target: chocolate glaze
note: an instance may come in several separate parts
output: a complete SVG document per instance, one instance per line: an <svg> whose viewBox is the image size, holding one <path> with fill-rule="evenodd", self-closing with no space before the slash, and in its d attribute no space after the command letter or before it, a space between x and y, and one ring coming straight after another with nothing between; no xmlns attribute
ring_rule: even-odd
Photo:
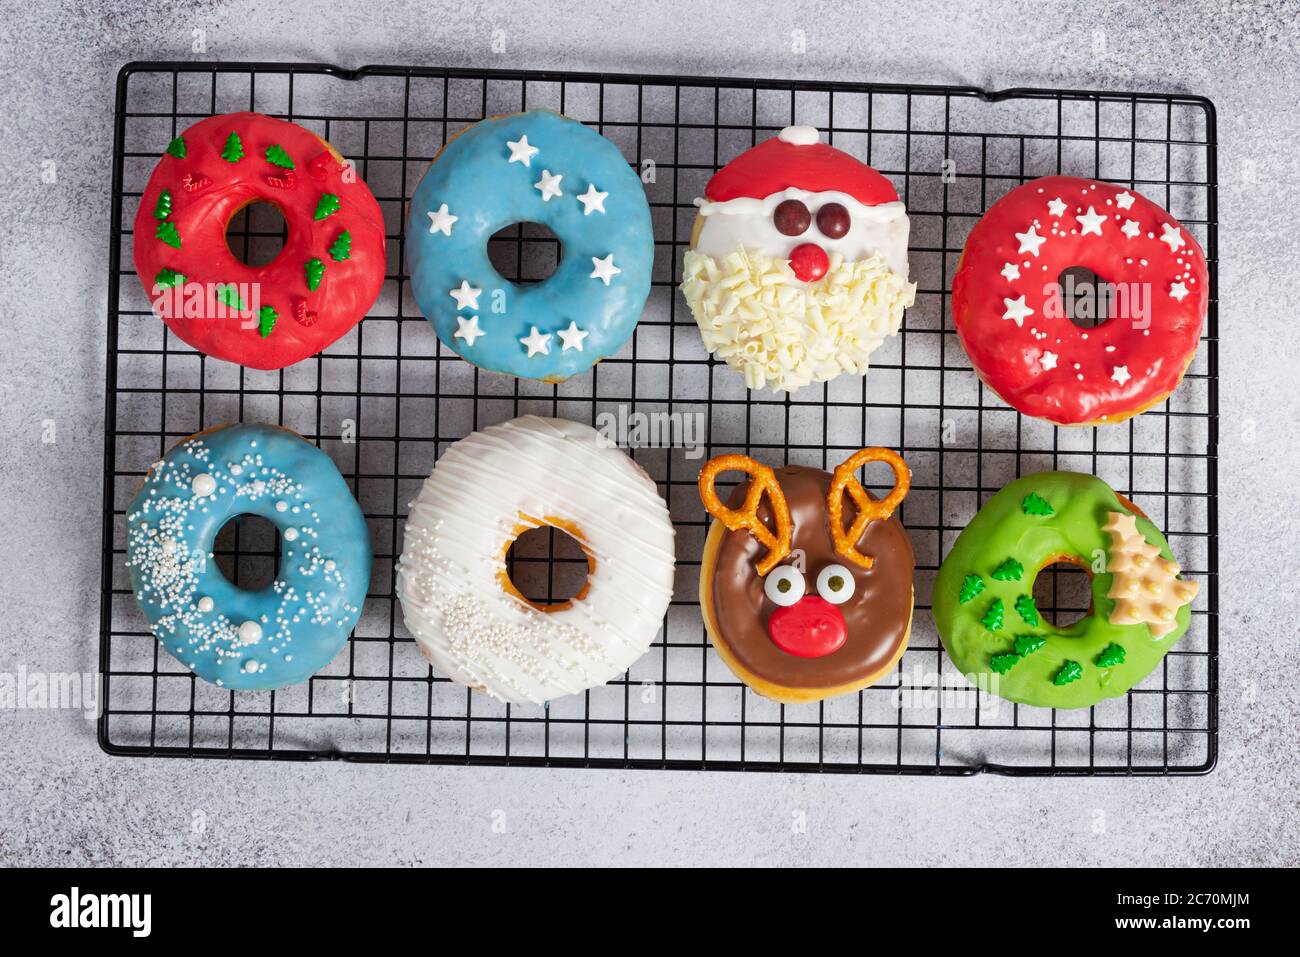
<svg viewBox="0 0 1300 957"><path fill-rule="evenodd" d="M857 682L889 664L905 642L911 616L914 557L910 540L897 515L870 524L858 541L857 550L876 559L869 571L836 554L828 525L826 499L832 476L819 469L788 465L775 471L793 520L792 548L804 551L806 594L815 594L818 571L830 564L842 565L852 573L857 585L853 596L839 607L848 625L848 640L835 653L819 658L800 658L782 651L768 638L767 621L776 606L766 598L755 566L765 551L746 531L725 532L715 562L712 592L714 626L741 665L758 677L789 689L829 688ZM738 509L749 487L746 481L734 490L727 504ZM848 528L857 512L850 498L845 503L844 527ZM759 517L771 527L771 513L765 496L759 508Z"/></svg>

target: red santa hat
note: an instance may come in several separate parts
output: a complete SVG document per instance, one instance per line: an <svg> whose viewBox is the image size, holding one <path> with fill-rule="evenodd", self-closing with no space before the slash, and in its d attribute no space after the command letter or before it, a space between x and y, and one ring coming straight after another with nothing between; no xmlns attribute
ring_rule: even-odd
<svg viewBox="0 0 1300 957"><path fill-rule="evenodd" d="M711 202L723 202L739 198L761 199L791 187L813 192L836 191L846 193L868 207L898 201L898 195L890 182L874 169L850 155L827 144L820 144L818 130L807 126L792 126L783 129L777 137L761 143L742 153L719 170L709 181L705 189L705 197Z"/></svg>

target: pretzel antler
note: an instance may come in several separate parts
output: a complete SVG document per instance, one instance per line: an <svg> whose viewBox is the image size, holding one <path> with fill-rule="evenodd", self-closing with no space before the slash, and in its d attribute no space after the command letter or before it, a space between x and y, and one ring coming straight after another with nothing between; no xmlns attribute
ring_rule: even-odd
<svg viewBox="0 0 1300 957"><path fill-rule="evenodd" d="M759 575L765 575L790 553L792 537L792 520L785 497L771 468L743 455L732 454L717 456L706 463L700 474L698 484L700 497L707 511L731 531L746 530L769 551L756 565ZM729 470L739 470L750 476L750 484L741 510L733 510L722 503L714 489L717 474ZM776 529L776 535L759 519L758 510L763 494L768 496Z"/></svg>
<svg viewBox="0 0 1300 957"><path fill-rule="evenodd" d="M910 471L902 457L890 449L872 447L860 449L835 469L827 499L829 524L836 551L841 556L866 569L870 569L875 561L873 557L864 555L856 550L856 544L871 522L888 518L907 496L910 486ZM889 464L895 475L895 485L887 497L878 501L871 498L855 476L856 470L869 461L883 461ZM845 531L843 527L843 504L845 491L852 497L857 508L857 513L851 527Z"/></svg>

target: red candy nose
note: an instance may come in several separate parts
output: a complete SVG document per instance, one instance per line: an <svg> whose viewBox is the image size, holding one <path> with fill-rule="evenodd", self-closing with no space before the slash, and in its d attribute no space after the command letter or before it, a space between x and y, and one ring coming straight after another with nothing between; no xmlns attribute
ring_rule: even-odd
<svg viewBox="0 0 1300 957"><path fill-rule="evenodd" d="M815 595L806 595L793 605L775 609L769 619L767 628L770 639L785 652L802 658L816 658L831 654L846 642L847 628L843 615L838 607Z"/></svg>
<svg viewBox="0 0 1300 957"><path fill-rule="evenodd" d="M818 245L813 243L804 243L794 248L790 254L789 261L792 269L799 280L806 282L812 282L824 277L829 267L829 258L826 252Z"/></svg>

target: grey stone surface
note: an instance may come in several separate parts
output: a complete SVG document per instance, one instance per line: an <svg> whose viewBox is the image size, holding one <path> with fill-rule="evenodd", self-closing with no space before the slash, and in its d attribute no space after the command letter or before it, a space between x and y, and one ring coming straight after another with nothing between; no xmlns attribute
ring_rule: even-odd
<svg viewBox="0 0 1300 957"><path fill-rule="evenodd" d="M1221 150L1221 506L1222 744L1219 770L1203 778L1155 780L945 780L749 774L565 771L124 760L101 754L90 723L68 711L0 711L0 863L651 864L739 863L794 864L1300 864L1300 757L1297 753L1296 588L1296 342L1294 306L1300 234L1295 228L1300 30L1291 3L770 3L578 3L242 3L7 3L3 11L0 186L0 329L0 427L5 537L0 564L7 621L0 631L0 670L90 671L96 660L103 362L111 111L115 70L128 59L190 58L194 29L206 31L207 57L506 66L1175 91L1207 94L1219 107ZM507 53L491 54L492 30L506 30ZM807 52L789 52L793 29L806 31ZM47 419L56 423L57 443L40 441ZM42 181L46 160L56 163L57 184ZM797 812L807 814L806 832L790 827ZM497 810L504 812L504 834L491 827Z"/></svg>

